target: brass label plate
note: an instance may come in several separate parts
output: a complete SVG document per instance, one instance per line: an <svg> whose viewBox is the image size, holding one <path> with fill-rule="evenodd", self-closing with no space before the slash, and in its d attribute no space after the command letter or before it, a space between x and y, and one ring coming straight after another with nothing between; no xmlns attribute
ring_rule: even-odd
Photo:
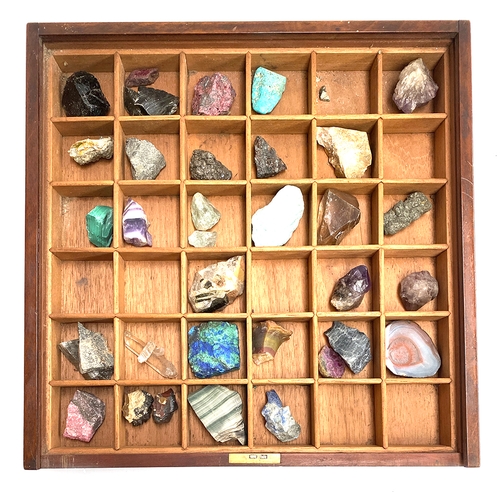
<svg viewBox="0 0 500 500"><path fill-rule="evenodd" d="M234 453L230 453L229 456L229 463L232 464L281 464L281 453L254 453L246 454Z"/></svg>

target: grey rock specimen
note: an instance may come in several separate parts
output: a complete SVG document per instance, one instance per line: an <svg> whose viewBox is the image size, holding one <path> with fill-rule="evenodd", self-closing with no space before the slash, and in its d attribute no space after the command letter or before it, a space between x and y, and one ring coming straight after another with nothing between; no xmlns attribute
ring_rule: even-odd
<svg viewBox="0 0 500 500"><path fill-rule="evenodd" d="M81 166L85 166L95 162L101 159L111 159L113 156L113 148L114 142L111 137L104 137L106 138L95 139L87 138L73 143L68 152L72 159Z"/></svg>
<svg viewBox="0 0 500 500"><path fill-rule="evenodd" d="M255 154L254 159L256 167L257 178L267 178L272 177L287 169L287 167L283 160L278 156L276 150L270 146L268 142L262 136L256 136L254 143L254 150Z"/></svg>
<svg viewBox="0 0 500 500"><path fill-rule="evenodd" d="M301 427L294 419L288 406L283 406L281 400L275 390L266 391L267 401L261 412L266 421L265 426L280 442L288 442L297 439L301 432Z"/></svg>
<svg viewBox="0 0 500 500"><path fill-rule="evenodd" d="M296 186L290 185L286 185L278 191L269 204L257 210L252 217L252 239L255 246L282 246L288 242L297 228L304 213L304 202L301 190Z"/></svg>
<svg viewBox="0 0 500 500"><path fill-rule="evenodd" d="M211 152L199 149L194 149L190 162L190 175L192 180L230 180L232 177L232 172L218 160L215 157Z"/></svg>
<svg viewBox="0 0 500 500"><path fill-rule="evenodd" d="M194 227L198 230L203 231L210 229L218 223L221 217L221 214L207 198L201 192L197 192L192 196L191 207L191 216Z"/></svg>
<svg viewBox="0 0 500 500"><path fill-rule="evenodd" d="M398 82L393 93L393 100L397 107L405 113L412 113L416 108L425 104L431 100L437 95L438 87L434 81L428 69L420 57L407 65L400 73Z"/></svg>
<svg viewBox="0 0 500 500"><path fill-rule="evenodd" d="M126 154L131 164L131 172L134 180L154 180L166 165L165 159L163 155L150 141L137 139L132 137L126 140L125 147Z"/></svg>
<svg viewBox="0 0 500 500"><path fill-rule="evenodd" d="M404 200L399 201L389 210L384 214L384 235L394 235L407 227L413 222L417 220L423 215L432 209L432 204L426 195L419 191L417 191L412 193Z"/></svg>
<svg viewBox="0 0 500 500"><path fill-rule="evenodd" d="M188 236L188 242L191 246L199 248L210 247L214 247L216 244L217 236L217 232L213 231L204 231L196 230Z"/></svg>
<svg viewBox="0 0 500 500"><path fill-rule="evenodd" d="M372 358L371 351L371 344L369 339L366 334L352 327L350 327L339 321L335 321L330 328L325 333L333 350L339 354L353 372L356 374L363 370Z"/></svg>
<svg viewBox="0 0 500 500"><path fill-rule="evenodd" d="M439 285L437 280L426 270L422 270L422 271L410 273L400 282L400 297L406 311L415 311L419 309L423 306L437 297L439 290Z"/></svg>

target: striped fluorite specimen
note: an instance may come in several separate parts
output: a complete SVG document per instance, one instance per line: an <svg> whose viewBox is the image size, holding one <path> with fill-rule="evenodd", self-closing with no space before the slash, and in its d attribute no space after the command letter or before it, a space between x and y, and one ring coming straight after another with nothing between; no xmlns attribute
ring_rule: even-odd
<svg viewBox="0 0 500 500"><path fill-rule="evenodd" d="M237 325L226 321L208 321L192 327L188 330L188 342L189 346L188 361L195 376L199 378L208 378L226 373L240 367L239 333Z"/></svg>
<svg viewBox="0 0 500 500"><path fill-rule="evenodd" d="M90 442L98 429L102 424L104 420L106 411L106 407L104 402L96 396L88 392L77 389L67 408L67 415L66 424L63 436L70 439L86 442Z"/></svg>
<svg viewBox="0 0 500 500"><path fill-rule="evenodd" d="M273 321L269 320L267 321L254 324L252 331L252 356L253 362L257 365L273 360L280 346L285 342L289 340L293 333L293 332L284 328L280 325Z"/></svg>
<svg viewBox="0 0 500 500"><path fill-rule="evenodd" d="M208 385L188 395L188 401L197 416L214 439L219 442L226 442L234 439L238 440L240 444L245 445L247 440L246 436L245 425L242 416L243 403L239 393L221 385Z"/></svg>
<svg viewBox="0 0 500 500"><path fill-rule="evenodd" d="M436 374L441 365L441 359L437 349L429 335L416 323L412 321L401 320L391 322L386 328L385 332L386 340L386 365L389 370L396 375L408 377L419 378L431 377Z"/></svg>
<svg viewBox="0 0 500 500"><path fill-rule="evenodd" d="M148 230L149 224L145 213L141 205L129 198L124 209L122 221L123 237L126 242L137 247L152 246L152 237Z"/></svg>

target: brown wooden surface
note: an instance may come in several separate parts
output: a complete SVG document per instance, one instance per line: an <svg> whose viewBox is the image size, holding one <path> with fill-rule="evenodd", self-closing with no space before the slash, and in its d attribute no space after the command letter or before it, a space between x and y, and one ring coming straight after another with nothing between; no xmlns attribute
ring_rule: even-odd
<svg viewBox="0 0 500 500"><path fill-rule="evenodd" d="M479 465L475 315L470 56L470 27L466 21L419 22L139 23L29 24L27 34L26 236L24 468L201 465L228 465L228 453L249 453L255 450L281 453L281 465ZM186 287L195 271L219 257L236 254L247 254L249 290L221 315L236 321L248 345L251 322L272 314L290 327L298 325L294 338L277 355L275 365L256 368L242 342L243 363L239 371L217 379L242 393L252 446L248 449L213 442L187 406L186 394L199 384L186 367L185 335L190 324L201 319L186 305ZM163 173L159 185L147 183L139 189L130 177L126 158L118 157L78 176L70 175L65 150L83 131L76 120L64 119L58 100L57 76L44 89L43 43L56 51L70 44L75 51L65 71L71 72L82 54L101 74L124 133L161 140L173 170ZM191 79L177 78L175 58L165 63L174 70L161 83L176 86L184 97L186 134L176 139L180 126L176 119L167 120L166 134L125 116L121 103L113 94L114 58L105 55L108 48L145 50L165 46L189 52L179 65L196 72L213 71L210 54L224 49L224 66L247 98L236 101L236 117L221 121L188 117ZM245 148L245 115L249 110L246 49L263 46L284 49L261 59L288 74L290 99L283 99L277 112L289 117L280 122L252 116L252 131L268 135L281 148L293 141L298 152L290 152L288 177L301 185L307 207L303 218L288 247L272 252L250 249L250 215L267 203L284 181L256 181ZM321 148L312 147L315 124L309 130L305 114L336 114L346 108L346 117L318 118L318 126L352 126L370 131L370 141L384 151L361 181L332 180L358 195L366 220L346 239L346 248L316 249L316 210L326 186L322 178L332 176ZM377 357L362 373L339 382L317 379L316 349L324 343L323 331L337 318L328 306L329 285L321 276L343 272L359 262L359 256L383 284L370 292L359 310L341 319L365 330L371 339ZM154 376L144 379L119 340L124 328L142 325L153 337L167 335L183 377L173 382L182 405L171 428L178 430L168 439L147 426L134 430L122 424L119 405L125 391L144 384L157 389L162 382ZM201 186L186 178L186 160L179 151L205 145L219 157L226 153L219 137L231 131L233 150L224 163L239 157L235 179L222 192L216 182L206 192L224 212L235 212L243 225L227 226L219 248L206 252L185 248L192 226L186 213L190 198ZM113 249L92 249L77 222L93 203L135 194L157 222L166 211L175 217L169 231L158 228L158 244L151 252L127 247L116 228ZM385 320L417 317L443 351L443 365L436 377L423 382L401 381L386 372L382 359ZM57 352L57 341L71 337L71 325L81 320L102 325L114 346L118 361L114 381L88 383L78 379ZM389 97L400 67L411 60L416 45L434 68L444 96L426 106L420 117L399 117ZM110 418L90 446L62 442L64 410L74 388L94 386L109 406ZM402 275L422 264L435 270L443 290L439 299L414 315L404 315L393 290ZM437 210L418 221L413 232L388 239L381 236L381 215L396 201L417 188L431 196ZM279 445L264 428L260 416L265 388L276 385L304 427L298 442ZM300 50L317 46L338 48L352 67L329 78L332 60L320 50L311 59L333 90L356 88L364 98L324 104L314 102L315 89L308 89L308 53ZM46 137L52 137L50 209L43 211ZM84 133L111 134L110 118L96 119ZM46 341L45 298L56 324ZM384 56L369 53L367 45L375 42L389 51L384 68ZM53 125L49 134L41 111L45 95ZM46 235L53 251L47 263L42 248ZM327 413L334 402L346 402L338 414ZM135 65L134 57L121 60L123 72ZM293 349L293 371L288 370L286 348ZM192 48L207 50L209 57L189 54ZM349 49L362 49L368 58L359 57ZM453 66L451 82L447 80L446 64ZM445 124L448 111L453 121L447 133ZM371 181L388 177L383 188ZM378 121L379 114L387 114L387 124ZM309 274L309 284L295 286ZM158 453L148 454L147 446L157 447ZM52 290L41 281L48 276ZM162 289L150 287L155 278Z"/></svg>

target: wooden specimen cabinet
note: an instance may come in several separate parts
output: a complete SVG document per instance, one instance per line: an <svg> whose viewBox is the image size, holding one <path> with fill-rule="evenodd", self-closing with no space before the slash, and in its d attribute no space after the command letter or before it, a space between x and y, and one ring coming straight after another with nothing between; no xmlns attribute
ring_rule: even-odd
<svg viewBox="0 0 500 500"><path fill-rule="evenodd" d="M27 469L64 467L298 465L416 465L479 466L473 213L472 128L470 25L467 21L355 22L28 24L27 31L26 239L24 465ZM189 327L211 319L235 321L240 333L240 369L212 379L196 379L187 361ZM385 329L391 320L414 320L433 338L443 362L437 374L429 379L396 377L385 366ZM248 444L215 442L190 407L187 395L207 384L222 384L241 394ZM240 254L246 260L245 293L222 311L206 314L192 312L187 294L196 270ZM254 247L251 236L251 216L287 183L301 188L306 210L290 241L281 247ZM337 319L364 332L371 341L372 361L357 376L348 369L341 379L324 378L318 372L318 353L327 340L324 333ZM374 160L362 179L337 178L315 136L318 126L337 126L367 131ZM86 380L57 349L60 342L77 338L77 322L104 334L116 358L111 380ZM129 116L124 107L123 83L130 70L153 66L160 70L155 86L180 97L179 112L170 116ZM362 212L361 223L337 246L317 245L319 199L329 187L356 195ZM112 108L106 117L66 117L61 104L63 81L80 69L95 74ZM422 58L440 89L435 99L407 115L399 111L391 99L400 71L415 58ZM180 408L165 426L149 421L135 428L121 416L125 393L141 388L155 394L173 388ZM106 418L90 443L63 438L67 406L77 388L93 393L106 403ZM201 77L219 72L228 76L237 93L228 116L194 116L191 111L193 88ZM328 301L336 280L360 263L368 266L373 286L357 309L344 313L333 310ZM193 229L189 208L194 193L202 192L222 214L215 248L191 248L187 240ZM127 137L150 140L165 156L167 166L154 181L134 181L124 147ZM433 209L399 234L384 237L383 215L394 203L419 189L432 200ZM286 76L286 91L272 113L260 116L251 109L252 74L259 65ZM405 311L398 296L398 284L406 274L425 268L439 280L439 296L416 312ZM282 444L265 427L261 412L268 389L275 389L303 430L296 440ZM272 361L258 366L252 361L252 324L271 318L294 332ZM124 331L163 346L180 373L176 379L164 379L125 348ZM120 219L128 197L142 204L150 223L154 247L136 248L123 241ZM114 235L110 248L93 247L86 234L85 215L97 204L114 208ZM189 178L189 162L193 149L208 150L234 173L230 181L200 181ZM114 157L81 168L67 152L77 139L114 137ZM256 135L265 138L287 165L287 170L270 179L256 179L253 145ZM331 98L327 103L317 97L323 84Z"/></svg>

